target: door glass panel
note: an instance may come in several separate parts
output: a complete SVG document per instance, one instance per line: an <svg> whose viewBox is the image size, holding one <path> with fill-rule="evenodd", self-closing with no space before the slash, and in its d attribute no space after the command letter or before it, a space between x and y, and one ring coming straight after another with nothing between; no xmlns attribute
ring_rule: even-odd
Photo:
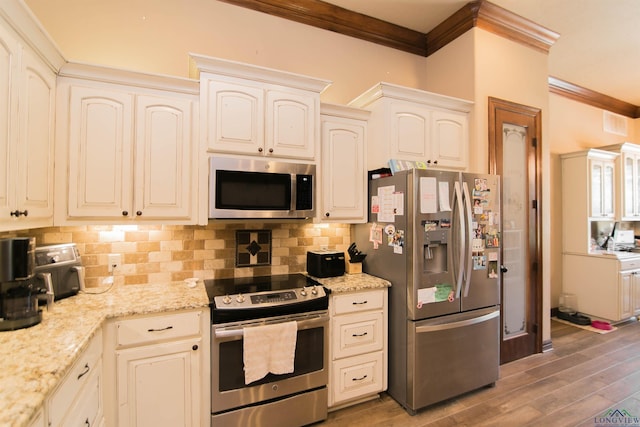
<svg viewBox="0 0 640 427"><path fill-rule="evenodd" d="M634 158L635 163L635 167L632 168L632 174L634 177L635 181L632 185L631 189L634 206L633 212L630 212L630 214L635 215L640 215L640 156Z"/></svg>
<svg viewBox="0 0 640 427"><path fill-rule="evenodd" d="M527 329L526 320L527 294L526 289L528 273L526 257L528 223L527 216L528 195L527 182L527 146L526 141L527 131L526 127L504 124L503 129L503 163L502 167L503 175L503 264L508 269L508 273L503 275L503 339L508 339L525 334Z"/></svg>
<svg viewBox="0 0 640 427"><path fill-rule="evenodd" d="M602 191L602 166L600 163L592 162L591 165L591 201L592 205L591 212L591 216L602 216L602 211L601 209L602 203L601 195Z"/></svg>
<svg viewBox="0 0 640 427"><path fill-rule="evenodd" d="M603 214L607 216L613 216L614 212L614 203L613 199L614 193L614 165L609 163L605 163L604 167L603 186L602 195L603 203Z"/></svg>
<svg viewBox="0 0 640 427"><path fill-rule="evenodd" d="M635 159L630 156L625 156L624 173L624 215L627 216L633 215L634 211L634 207L635 201L633 196L634 180L634 167Z"/></svg>

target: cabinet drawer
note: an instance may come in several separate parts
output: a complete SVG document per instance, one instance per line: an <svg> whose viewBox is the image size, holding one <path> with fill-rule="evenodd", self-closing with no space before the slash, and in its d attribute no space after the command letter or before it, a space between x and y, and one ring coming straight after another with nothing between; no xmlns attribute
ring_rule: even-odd
<svg viewBox="0 0 640 427"><path fill-rule="evenodd" d="M358 356L333 362L333 371L332 380L334 384L330 388L335 393L334 400L334 404L376 393L383 391L383 360L382 351L361 356Z"/></svg>
<svg viewBox="0 0 640 427"><path fill-rule="evenodd" d="M68 416L64 422L64 426L79 427L94 426L102 417L102 402L101 395L102 379L99 372L94 372L88 382L87 386L73 407L69 412Z"/></svg>
<svg viewBox="0 0 640 427"><path fill-rule="evenodd" d="M377 309L382 309L384 304L384 289L379 290L365 291L361 292L347 293L334 296L332 301L333 307L333 313L337 315L342 314L359 312Z"/></svg>
<svg viewBox="0 0 640 427"><path fill-rule="evenodd" d="M368 313L344 316L338 316L333 319L333 357L336 359L375 351L382 350L384 333L383 328L383 312Z"/></svg>
<svg viewBox="0 0 640 427"><path fill-rule="evenodd" d="M633 260L628 260L620 261L620 270L627 270L636 269L640 268L640 259L631 259Z"/></svg>
<svg viewBox="0 0 640 427"><path fill-rule="evenodd" d="M117 346L123 346L138 345L153 342L174 339L201 334L200 325L200 320L201 312L188 312L167 315L163 315L131 319L124 320L116 322L116 340Z"/></svg>
<svg viewBox="0 0 640 427"><path fill-rule="evenodd" d="M59 387L54 393L50 399L49 410L49 418L51 427L59 425L70 407L78 396L82 389L89 381L92 377L94 373L99 374L101 367L100 359L102 352L102 334L100 330L94 337L88 347L76 362Z"/></svg>

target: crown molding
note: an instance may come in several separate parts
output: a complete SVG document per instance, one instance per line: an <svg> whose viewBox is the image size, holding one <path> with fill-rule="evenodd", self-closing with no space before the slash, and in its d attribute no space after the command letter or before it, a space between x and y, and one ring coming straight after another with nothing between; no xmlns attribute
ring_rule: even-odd
<svg viewBox="0 0 640 427"><path fill-rule="evenodd" d="M422 33L375 18L355 12L318 0L218 0L223 2L266 13L271 15L328 30L403 51L422 56L426 56L426 35Z"/></svg>
<svg viewBox="0 0 640 427"><path fill-rule="evenodd" d="M548 81L549 89L550 93L558 95L621 115L634 119L640 118L640 107L594 91L563 80L555 77L549 76Z"/></svg>

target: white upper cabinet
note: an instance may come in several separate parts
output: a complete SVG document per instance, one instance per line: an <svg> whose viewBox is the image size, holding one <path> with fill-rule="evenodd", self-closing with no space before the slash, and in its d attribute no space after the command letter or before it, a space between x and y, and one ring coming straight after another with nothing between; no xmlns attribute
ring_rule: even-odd
<svg viewBox="0 0 640 427"><path fill-rule="evenodd" d="M618 197L617 202L617 209L619 219L624 220L640 220L640 145L628 143L624 143L602 147L602 149L620 154L616 161L616 178L615 183L616 193Z"/></svg>
<svg viewBox="0 0 640 427"><path fill-rule="evenodd" d="M24 4L13 0L0 3L0 170L0 231L49 226L53 224L53 188L54 112L56 88L56 73L64 60L50 40L41 30Z"/></svg>
<svg viewBox="0 0 640 427"><path fill-rule="evenodd" d="M321 192L320 197L321 205L318 211L319 219L324 222L330 222L337 221L351 223L367 222L366 210L367 206L367 171L365 167L367 124L369 112L352 108L334 105L322 104L321 109L321 126L322 130L321 143Z"/></svg>
<svg viewBox="0 0 640 427"><path fill-rule="evenodd" d="M58 85L59 100L58 105L57 152L57 200L65 202L56 204L56 224L70 224L90 221L99 223L144 222L194 224L199 221L198 185L200 178L197 144L197 82L144 75L83 65L69 64L63 68Z"/></svg>
<svg viewBox="0 0 640 427"><path fill-rule="evenodd" d="M568 253L588 253L591 245L591 221L606 220L613 221L616 215L615 207L616 193L614 186L617 153L598 149L591 149L562 155L562 191L563 229L563 252Z"/></svg>
<svg viewBox="0 0 640 427"><path fill-rule="evenodd" d="M348 105L372 111L369 123L369 130L367 164L369 170L387 167L389 159L395 159L421 162L430 167L465 170L468 166L469 136L469 116L472 106L472 102L419 90L394 85L387 83L379 83L352 101Z"/></svg>
<svg viewBox="0 0 640 427"><path fill-rule="evenodd" d="M319 130L320 92L330 83L327 81L270 69L214 58L192 55L192 77L200 79L201 121L201 132L204 150L210 152L297 159L316 161L320 129Z"/></svg>

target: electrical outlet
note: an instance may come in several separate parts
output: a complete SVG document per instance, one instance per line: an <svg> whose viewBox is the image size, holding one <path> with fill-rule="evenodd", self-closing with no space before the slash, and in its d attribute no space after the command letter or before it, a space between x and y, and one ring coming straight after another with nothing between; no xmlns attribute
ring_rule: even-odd
<svg viewBox="0 0 640 427"><path fill-rule="evenodd" d="M122 263L120 254L108 254L108 272L112 273L114 269L120 267L121 263Z"/></svg>

